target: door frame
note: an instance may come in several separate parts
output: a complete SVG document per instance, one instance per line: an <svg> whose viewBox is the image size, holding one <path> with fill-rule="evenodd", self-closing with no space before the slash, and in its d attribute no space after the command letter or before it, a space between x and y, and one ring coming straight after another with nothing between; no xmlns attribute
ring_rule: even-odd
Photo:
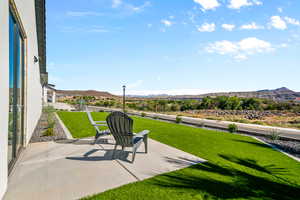
<svg viewBox="0 0 300 200"><path fill-rule="evenodd" d="M22 76L21 81L22 88L21 93L21 105L23 105L23 107L21 107L22 111L21 121L20 125L21 133L21 142L20 140L21 147L16 151L17 146L16 141L16 136L14 136L14 138L12 142L13 148L12 152L13 156L12 160L8 163L8 174L10 175L11 172L23 149L26 144L27 116L27 82L27 36L22 22L16 5L14 1L15 0L9 0L9 14L10 16L11 14L15 21L15 26L18 26L18 32L22 40L20 48L20 52L24 55L20 55L18 56L22 56L22 61L20 65L21 71ZM16 31L14 31L14 41L15 39L16 41ZM15 64L18 58L14 57L14 62ZM14 124L14 135L16 132L15 128L16 126ZM15 51L17 50L14 50L14 55L16 55ZM14 42L14 46L15 44L15 40ZM15 115L15 113L12 114Z"/></svg>

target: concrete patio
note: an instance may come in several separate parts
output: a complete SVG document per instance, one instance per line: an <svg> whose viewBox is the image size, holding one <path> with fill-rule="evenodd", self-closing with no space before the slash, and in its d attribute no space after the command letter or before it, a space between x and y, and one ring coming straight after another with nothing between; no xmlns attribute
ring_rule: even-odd
<svg viewBox="0 0 300 200"><path fill-rule="evenodd" d="M76 199L118 187L122 185L152 177L160 174L187 167L200 162L205 162L205 160L153 140L149 139L149 153L145 155L143 144L139 149L134 164L130 163L131 157L131 149L127 148L125 153L119 150L115 156L117 159L112 160L112 153L114 141L110 135L102 139L98 144L94 145L92 138L76 140L76 139L57 142L48 142L31 144L23 153L10 177L7 194L4 199L7 200L26 199L35 200L41 199L46 200L61 199L65 200L72 199Z"/></svg>

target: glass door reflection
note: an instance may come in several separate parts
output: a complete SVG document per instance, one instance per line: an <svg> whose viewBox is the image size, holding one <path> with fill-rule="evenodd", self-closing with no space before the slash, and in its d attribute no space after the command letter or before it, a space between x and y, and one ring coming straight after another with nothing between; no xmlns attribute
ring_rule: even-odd
<svg viewBox="0 0 300 200"><path fill-rule="evenodd" d="M23 118L24 102L23 98L24 94L24 48L24 41L21 35L19 27L13 15L10 12L9 23L9 107L8 142L8 162L10 167L17 156L23 143Z"/></svg>

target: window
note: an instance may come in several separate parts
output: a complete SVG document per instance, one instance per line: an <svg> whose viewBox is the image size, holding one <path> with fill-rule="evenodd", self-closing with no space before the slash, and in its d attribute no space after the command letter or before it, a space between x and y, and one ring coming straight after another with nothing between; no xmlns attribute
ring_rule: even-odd
<svg viewBox="0 0 300 200"><path fill-rule="evenodd" d="M24 81L24 40L21 34L20 26L18 24L13 14L10 12L9 21L9 108L8 141L8 162L10 167L17 156L22 146L23 142L23 119L24 101L23 103L24 89L23 85Z"/></svg>

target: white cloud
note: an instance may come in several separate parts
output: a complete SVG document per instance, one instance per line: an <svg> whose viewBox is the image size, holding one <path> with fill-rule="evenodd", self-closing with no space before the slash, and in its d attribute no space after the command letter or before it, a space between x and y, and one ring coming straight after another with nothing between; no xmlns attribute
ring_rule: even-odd
<svg viewBox="0 0 300 200"><path fill-rule="evenodd" d="M234 59L238 61L246 60L249 58L245 55L241 54L236 54L238 55L233 56Z"/></svg>
<svg viewBox="0 0 300 200"><path fill-rule="evenodd" d="M55 66L55 63L53 62L49 62L48 66L51 67Z"/></svg>
<svg viewBox="0 0 300 200"><path fill-rule="evenodd" d="M290 24L298 26L300 26L300 21L293 18L287 17L284 18L287 23Z"/></svg>
<svg viewBox="0 0 300 200"><path fill-rule="evenodd" d="M150 23L148 24L147 25L148 28L152 28L153 24Z"/></svg>
<svg viewBox="0 0 300 200"><path fill-rule="evenodd" d="M238 45L235 43L230 41L224 40L222 41L218 41L211 44L207 47L206 48L207 52L212 53L217 53L223 55L228 54L232 54L238 52Z"/></svg>
<svg viewBox="0 0 300 200"><path fill-rule="evenodd" d="M142 12L145 8L151 6L151 3L148 1L147 1L143 4L139 6L137 6L127 3L123 2L123 0L112 0L112 8L116 8L123 9L126 11L138 13L138 12Z"/></svg>
<svg viewBox="0 0 300 200"><path fill-rule="evenodd" d="M201 32L211 32L215 31L215 24L213 23L208 24L210 23L205 23L203 24L199 27L198 26L198 31Z"/></svg>
<svg viewBox="0 0 300 200"><path fill-rule="evenodd" d="M208 53L216 53L222 55L229 55L233 57L234 59L239 60L244 60L248 58L248 56L259 53L263 53L272 51L274 49L270 43L266 41L258 39L254 37L249 37L236 42L225 40L221 41L217 41L208 45L205 49Z"/></svg>
<svg viewBox="0 0 300 200"><path fill-rule="evenodd" d="M55 68L55 66L56 66L54 62L47 62L47 68L51 70Z"/></svg>
<svg viewBox="0 0 300 200"><path fill-rule="evenodd" d="M289 44L284 43L280 44L280 46L281 48L285 48L289 46L287 45Z"/></svg>
<svg viewBox="0 0 300 200"><path fill-rule="evenodd" d="M76 32L89 33L106 33L111 31L101 26L89 26L87 27L64 27L61 31L65 33L72 33Z"/></svg>
<svg viewBox="0 0 300 200"><path fill-rule="evenodd" d="M264 29L264 27L256 24L255 22L251 22L250 24L246 24L241 26L240 29L247 30L253 30Z"/></svg>
<svg viewBox="0 0 300 200"><path fill-rule="evenodd" d="M219 4L218 0L194 0L194 2L199 4L203 7L202 8L203 11L208 10L213 10L221 5Z"/></svg>
<svg viewBox="0 0 300 200"><path fill-rule="evenodd" d="M233 24L222 24L222 28L228 31L232 31L235 27L235 25Z"/></svg>
<svg viewBox="0 0 300 200"><path fill-rule="evenodd" d="M142 85L144 81L142 80L138 80L138 81L131 83L127 84L126 87L126 88L131 89L137 88L138 87Z"/></svg>
<svg viewBox="0 0 300 200"><path fill-rule="evenodd" d="M240 50L249 52L248 53L248 54L252 54L257 52L259 53L268 51L272 50L272 46L269 42L255 38L256 37L250 37L252 38L248 38L241 40L242 41L238 42L238 45L240 49Z"/></svg>
<svg viewBox="0 0 300 200"><path fill-rule="evenodd" d="M287 29L287 26L285 21L279 16L273 16L269 19L272 21L268 24L272 27L280 30L284 30Z"/></svg>
<svg viewBox="0 0 300 200"><path fill-rule="evenodd" d="M277 8L277 9L279 13L282 13L283 11L284 10L280 7Z"/></svg>
<svg viewBox="0 0 300 200"><path fill-rule="evenodd" d="M105 33L110 32L110 31L101 27L93 27L95 28L91 28L87 30L86 31L86 32L93 33Z"/></svg>
<svg viewBox="0 0 300 200"><path fill-rule="evenodd" d="M262 5L262 2L258 0L230 0L230 4L228 6L229 8L234 9L240 9L241 7L250 6L258 5Z"/></svg>
<svg viewBox="0 0 300 200"><path fill-rule="evenodd" d="M121 6L122 2L123 4L122 0L112 0L112 6L113 8L117 8L117 7Z"/></svg>
<svg viewBox="0 0 300 200"><path fill-rule="evenodd" d="M188 10L187 14L190 21L194 24L196 23L196 19L195 19L197 15L193 12L189 11Z"/></svg>
<svg viewBox="0 0 300 200"><path fill-rule="evenodd" d="M173 25L173 22L169 20L161 20L161 24L162 22L165 26L169 27Z"/></svg>
<svg viewBox="0 0 300 200"><path fill-rule="evenodd" d="M151 3L148 1L145 2L145 3L140 6L134 6L130 4L128 4L124 7L127 8L129 10L130 10L134 12L141 12L147 7L151 6Z"/></svg>
<svg viewBox="0 0 300 200"><path fill-rule="evenodd" d="M69 11L65 14L72 17L78 17L93 16L103 16L104 14L99 12L87 11Z"/></svg>

